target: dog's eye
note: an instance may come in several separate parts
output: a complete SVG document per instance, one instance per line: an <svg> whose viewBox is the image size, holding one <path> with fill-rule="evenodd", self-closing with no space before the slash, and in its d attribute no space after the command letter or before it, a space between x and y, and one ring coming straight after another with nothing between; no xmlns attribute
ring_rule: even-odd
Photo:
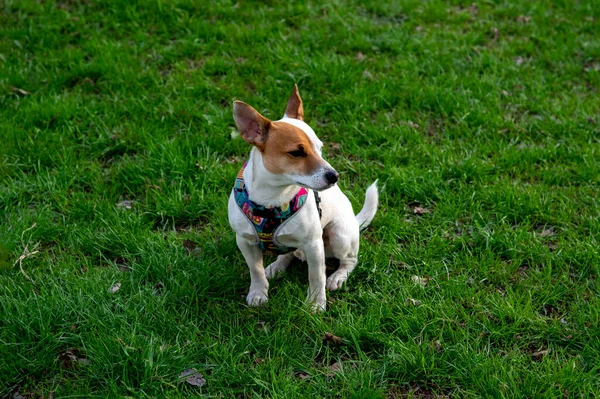
<svg viewBox="0 0 600 399"><path fill-rule="evenodd" d="M297 150L295 150L287 153L293 157L304 157L307 155L303 148L301 147Z"/></svg>

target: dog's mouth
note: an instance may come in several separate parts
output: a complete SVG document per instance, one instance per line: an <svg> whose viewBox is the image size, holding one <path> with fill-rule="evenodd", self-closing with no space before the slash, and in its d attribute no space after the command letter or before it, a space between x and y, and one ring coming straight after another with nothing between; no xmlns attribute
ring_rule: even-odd
<svg viewBox="0 0 600 399"><path fill-rule="evenodd" d="M318 188L312 187L302 183L296 181L296 184L304 188L310 189L318 192L326 190L334 186L337 183L331 183L323 187Z"/></svg>

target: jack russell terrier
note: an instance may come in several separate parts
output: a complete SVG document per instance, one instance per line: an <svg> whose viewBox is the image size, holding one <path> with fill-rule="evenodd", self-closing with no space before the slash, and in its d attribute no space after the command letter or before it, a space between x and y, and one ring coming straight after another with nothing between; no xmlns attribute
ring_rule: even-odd
<svg viewBox="0 0 600 399"><path fill-rule="evenodd" d="M361 211L355 216L350 202L337 185L338 173L322 157L321 150L323 144L310 126L303 122L304 109L296 84L287 104L284 116L280 121L269 121L248 104L237 100L233 104L233 117L243 139L253 146L249 159L239 173L229 199L228 210L229 222L236 234L236 241L249 267L251 278L250 290L245 302L251 306L260 306L268 300L268 280L287 269L295 256L308 262L309 289L307 301L315 311L326 310L326 287L332 291L341 288L356 265L359 246L359 232L368 226L374 217L378 206L378 194L376 181L367 189L365 202ZM326 279L325 257L339 258L339 268ZM278 258L265 269L263 265L263 252L278 253Z"/></svg>

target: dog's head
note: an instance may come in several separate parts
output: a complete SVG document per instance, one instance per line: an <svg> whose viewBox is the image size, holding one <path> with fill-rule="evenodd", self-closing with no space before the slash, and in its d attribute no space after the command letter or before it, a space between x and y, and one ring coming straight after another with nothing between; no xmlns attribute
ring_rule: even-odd
<svg viewBox="0 0 600 399"><path fill-rule="evenodd" d="M334 185L338 179L338 173L321 156L322 143L311 128L303 120L304 113L302 101L299 94L297 86L295 86L289 99L283 120L271 121L264 117L248 104L236 100L233 105L233 116L236 124L244 140L255 147L260 151L265 169L269 172L284 177L289 184L296 184L319 191L324 190Z"/></svg>

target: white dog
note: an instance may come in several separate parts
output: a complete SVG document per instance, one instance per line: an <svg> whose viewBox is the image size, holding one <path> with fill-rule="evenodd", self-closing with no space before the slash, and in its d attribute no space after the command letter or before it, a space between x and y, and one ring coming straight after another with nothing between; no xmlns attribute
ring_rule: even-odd
<svg viewBox="0 0 600 399"><path fill-rule="evenodd" d="M249 159L240 172L228 203L229 222L236 234L236 241L249 267L251 278L250 289L246 299L249 306L259 306L268 300L268 279L285 270L296 256L307 261L309 269L309 288L307 302L316 310L326 310L326 287L332 291L340 288L356 266L359 246L359 231L370 224L376 213L378 204L378 193L375 181L367 190L365 204L359 214L355 216L350 202L337 185L338 174L321 155L322 144L310 126L303 122L303 107L297 86L295 86L282 119L278 121L270 121L244 102L238 101L233 102L233 117L243 139L253 146ZM326 280L325 256L338 258L341 266ZM281 254L265 271L263 266L263 251Z"/></svg>

